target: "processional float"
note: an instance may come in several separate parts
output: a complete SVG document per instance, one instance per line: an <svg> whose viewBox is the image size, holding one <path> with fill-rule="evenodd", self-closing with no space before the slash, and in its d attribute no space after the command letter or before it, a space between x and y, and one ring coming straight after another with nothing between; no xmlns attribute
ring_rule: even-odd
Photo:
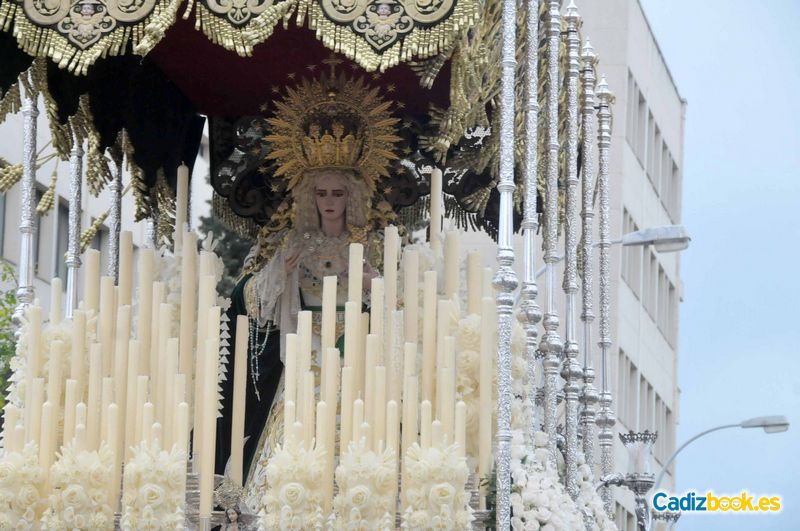
<svg viewBox="0 0 800 531"><path fill-rule="evenodd" d="M3 190L20 183L22 202L17 321L20 331L12 392L4 417L0 526L174 528L223 524L243 495L242 455L234 451L230 472L216 491L213 459L219 383L230 378L241 384L245 372L227 373L228 358L246 360L247 333L230 334L224 311L228 295L216 291L220 263L209 242L198 251L196 235L186 224L188 179L198 148L206 115L209 129L214 210L235 231L246 238L286 215L285 189L268 163L270 125L252 117L270 113L285 87L328 70L363 78L393 104L401 147L377 191L383 200L381 278L372 280L372 297L384 300L362 318L357 287L348 294L351 359L342 363L336 351L324 352L319 393L309 363L310 315L299 315L298 330L285 330L287 389L283 435L254 525L269 528L499 528L612 529L611 484L627 484L613 473L614 418L609 382L609 156L613 97L604 79L596 83L596 57L588 40L582 42L577 7L558 2L477 0L320 2L293 0L238 3L161 1L0 1L0 116L22 109L24 146L21 162L1 168ZM36 123L42 100L58 157L69 161L71 193L65 305L56 280L48 321L33 294L34 190L37 165ZM461 258L457 233L442 234L443 215L461 227L486 231L497 241L498 270L487 277L476 254ZM130 190L138 220L148 223L152 248L141 252L134 282L130 233L120 232L121 205ZM81 234L80 215L83 181L92 195L108 187L113 199L107 214ZM103 221L111 227L109 271L101 278L97 253L81 251ZM594 211L599 221L599 337L594 336ZM564 234L563 327L556 304L559 234ZM234 392L232 448L242 448L243 399ZM535 275L537 234L541 228L545 274L543 311ZM625 443L646 456L653 434L631 434ZM595 389L594 339L599 339L600 387ZM647 504L637 491L639 524L647 526ZM428 228L426 242L413 244L409 236L417 228ZM520 253L525 267L521 284L512 267ZM352 247L350 269L361 269L358 246ZM653 477L640 469L634 478L640 488ZM521 229L524 248L514 249L512 234ZM79 269L87 282L82 297L76 288ZM582 293L581 334L578 325L578 288ZM123 190L123 168L131 177Z"/></svg>

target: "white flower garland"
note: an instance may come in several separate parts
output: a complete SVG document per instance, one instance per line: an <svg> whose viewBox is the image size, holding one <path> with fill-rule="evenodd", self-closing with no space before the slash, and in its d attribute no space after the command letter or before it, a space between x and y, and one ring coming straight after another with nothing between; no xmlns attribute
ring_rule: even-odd
<svg viewBox="0 0 800 531"><path fill-rule="evenodd" d="M41 520L42 529L49 530L75 529L86 530L105 530L114 528L114 511L109 504L109 493L112 489L113 473L113 456L110 447L103 442L98 451L77 451L73 443L63 447L60 457L53 465L50 472L50 480L53 489L49 497L49 502Z"/></svg>
<svg viewBox="0 0 800 531"><path fill-rule="evenodd" d="M466 488L469 471L465 459L458 456L455 445L445 448L430 447L423 450L416 442L407 451L405 458L405 471L407 482L403 494L407 507L403 514L402 529L425 530L439 529L456 530L464 530L471 529L472 509L469 505L470 493Z"/></svg>
<svg viewBox="0 0 800 531"><path fill-rule="evenodd" d="M44 476L38 462L38 446L34 443L30 442L19 452L6 453L0 460L0 530L35 529L38 515L42 504L41 488Z"/></svg>
<svg viewBox="0 0 800 531"><path fill-rule="evenodd" d="M133 449L133 456L126 466L124 473L124 491L122 501L123 510L120 525L123 530L184 529L184 486L186 471L186 454L175 446L169 452L156 445L151 446L144 442Z"/></svg>
<svg viewBox="0 0 800 531"><path fill-rule="evenodd" d="M579 492L577 502L578 507L591 517L591 528L587 528L587 531L617 531L616 525L608 516L604 507L603 501L598 492L595 483L593 474L590 468L585 462L585 457L583 452L579 452L578 460L579 488Z"/></svg>
<svg viewBox="0 0 800 531"><path fill-rule="evenodd" d="M303 445L289 443L283 446L278 445L266 468L267 489L261 499L259 510L259 530L300 530L321 529L325 521L322 509L323 499L322 479L325 467L324 452L321 448L306 450Z"/></svg>
<svg viewBox="0 0 800 531"><path fill-rule="evenodd" d="M363 437L358 443L351 442L347 451L341 458L335 474L336 480L339 490L333 501L335 529L372 529L384 531L394 529L396 508L395 497L396 466L394 453L390 449L386 449L382 452L376 452L367 449L365 440Z"/></svg>

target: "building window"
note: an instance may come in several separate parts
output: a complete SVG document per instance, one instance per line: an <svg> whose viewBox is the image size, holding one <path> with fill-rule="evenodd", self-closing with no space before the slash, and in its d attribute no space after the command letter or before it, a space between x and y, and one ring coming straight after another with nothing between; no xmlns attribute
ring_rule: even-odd
<svg viewBox="0 0 800 531"><path fill-rule="evenodd" d="M656 316L656 303L658 279L658 265L657 260L652 250L648 249L645 251L644 266L644 282L642 299L645 309L654 321Z"/></svg>
<svg viewBox="0 0 800 531"><path fill-rule="evenodd" d="M641 246L623 246L623 257L621 267L622 271L621 275L638 299L640 296L642 250ZM624 207L623 212L623 234L638 231L639 229L629 212Z"/></svg>
<svg viewBox="0 0 800 531"><path fill-rule="evenodd" d="M105 225L101 225L91 242L91 248L100 251L100 272L101 276L106 275L108 271L109 257L109 229Z"/></svg>

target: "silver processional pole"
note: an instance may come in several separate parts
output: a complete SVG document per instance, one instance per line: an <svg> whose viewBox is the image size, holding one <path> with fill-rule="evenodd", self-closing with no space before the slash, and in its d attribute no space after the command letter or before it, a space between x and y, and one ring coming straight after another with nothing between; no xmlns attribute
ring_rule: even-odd
<svg viewBox="0 0 800 531"><path fill-rule="evenodd" d="M564 392L565 397L566 481L566 490L573 499L577 498L579 492L577 466L578 456L578 405L581 387L582 369L578 361L579 351L576 330L577 260L578 236L578 183L577 170L578 148L578 94L580 38L578 34L579 14L574 2L570 2L566 12L568 68L567 73L567 166L565 220L565 266L562 286L565 294L566 303L565 314L565 327L564 360L561 375L565 381Z"/></svg>
<svg viewBox="0 0 800 531"><path fill-rule="evenodd" d="M80 240L82 205L82 158L84 154L81 141L75 137L70 155L70 187L68 241L66 262L67 270L66 305L66 318L71 318L78 303L78 272L81 266L80 249Z"/></svg>
<svg viewBox="0 0 800 531"><path fill-rule="evenodd" d="M500 178L497 188L500 195L500 211L498 223L498 270L493 283L497 293L498 331L498 351L497 374L498 395L496 440L497 448L497 496L496 523L499 530L510 529L511 517L510 495L511 491L511 400L512 396L511 381L512 359L511 347L512 331L512 318L514 302L513 292L519 283L513 269L514 253L512 241L514 176L515 96L516 48L516 0L504 0L502 16L502 64L500 122Z"/></svg>

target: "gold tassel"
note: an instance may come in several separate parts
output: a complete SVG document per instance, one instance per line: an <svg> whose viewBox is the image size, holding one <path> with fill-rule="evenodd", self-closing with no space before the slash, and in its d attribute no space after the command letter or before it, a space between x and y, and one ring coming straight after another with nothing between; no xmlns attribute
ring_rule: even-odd
<svg viewBox="0 0 800 531"><path fill-rule="evenodd" d="M55 202L55 189L58 175L57 172L57 164L52 173L50 184L40 200L36 208L37 213L41 218L47 215L53 207Z"/></svg>
<svg viewBox="0 0 800 531"><path fill-rule="evenodd" d="M89 247L93 239L109 215L109 212L105 212L95 220L87 230L83 232L80 238L80 245L81 253L85 252Z"/></svg>
<svg viewBox="0 0 800 531"><path fill-rule="evenodd" d="M8 165L0 169L0 192L5 193L21 179L23 172L23 168L22 164L16 164L14 165Z"/></svg>
<svg viewBox="0 0 800 531"><path fill-rule="evenodd" d="M21 109L21 97L19 83L13 83L0 100L0 123L2 123L9 114L14 114Z"/></svg>

